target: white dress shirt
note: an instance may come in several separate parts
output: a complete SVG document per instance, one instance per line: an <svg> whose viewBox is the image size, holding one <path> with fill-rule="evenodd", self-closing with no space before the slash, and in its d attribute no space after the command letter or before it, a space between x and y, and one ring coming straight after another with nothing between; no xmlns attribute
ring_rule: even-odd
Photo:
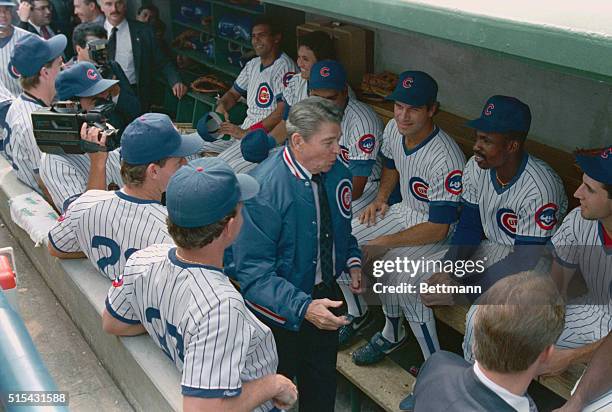
<svg viewBox="0 0 612 412"><path fill-rule="evenodd" d="M137 76L135 68L132 44L129 28L128 21L124 19L117 27L116 38L115 61L120 65L131 84L137 84ZM112 33L113 25L107 20L104 21L104 27L106 30L109 39Z"/></svg>
<svg viewBox="0 0 612 412"><path fill-rule="evenodd" d="M530 404L529 399L525 396L519 396L514 394L492 381L483 373L478 364L476 361L473 367L475 374L480 381L513 408L519 412L530 412Z"/></svg>

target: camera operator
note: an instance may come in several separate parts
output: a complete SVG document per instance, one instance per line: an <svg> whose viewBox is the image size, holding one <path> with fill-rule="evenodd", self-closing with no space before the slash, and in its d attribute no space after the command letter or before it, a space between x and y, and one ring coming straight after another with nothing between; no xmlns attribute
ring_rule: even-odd
<svg viewBox="0 0 612 412"><path fill-rule="evenodd" d="M45 153L41 161L40 176L58 210L64 211L70 203L87 190L106 190L110 187L122 187L123 183L120 172L120 156L118 150L106 151L108 135L99 128L84 123L81 130L81 139L101 145L101 151L84 154L55 154ZM60 73L57 77L55 84L58 99L79 102L83 112L87 112L109 101L112 88L117 84L118 80L104 79L91 62L78 62ZM114 147L118 147L118 137L115 137Z"/></svg>
<svg viewBox="0 0 612 412"><path fill-rule="evenodd" d="M118 80L118 85L112 89L113 99L116 105L115 110L121 121L121 124L115 124L111 122L115 127L121 130L142 113L139 100L131 86L128 79L120 65L114 61L109 61L105 43L107 36L106 30L101 26L95 23L84 23L77 26L73 33L72 40L75 48L76 56L70 64L79 61L88 61L94 64L104 78Z"/></svg>

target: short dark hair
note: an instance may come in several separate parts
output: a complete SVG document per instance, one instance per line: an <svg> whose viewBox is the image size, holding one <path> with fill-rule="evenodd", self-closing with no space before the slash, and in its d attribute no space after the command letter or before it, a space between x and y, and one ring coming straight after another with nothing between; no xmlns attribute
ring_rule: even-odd
<svg viewBox="0 0 612 412"><path fill-rule="evenodd" d="M269 27L272 35L282 34L281 28L280 27L277 21L265 15L260 15L254 19L253 26L252 25L253 29L256 26L261 25L265 25Z"/></svg>
<svg viewBox="0 0 612 412"><path fill-rule="evenodd" d="M221 235L231 218L235 217L238 209L236 208L217 222L201 227L191 228L187 228L179 226L173 223L168 216L167 221L168 232L177 246L188 250L201 248L209 244Z"/></svg>
<svg viewBox="0 0 612 412"><path fill-rule="evenodd" d="M151 164L155 164L160 167L164 167L166 162L169 158L165 158L160 160L146 164L142 165L132 165L122 161L120 171L123 182L127 185L137 187L142 186L145 180L146 176L146 171L150 163Z"/></svg>
<svg viewBox="0 0 612 412"><path fill-rule="evenodd" d="M150 5L143 5L140 7L139 7L137 11L137 15L138 15L144 10L149 10L155 14L159 17L159 11L158 7L152 4L148 4Z"/></svg>
<svg viewBox="0 0 612 412"><path fill-rule="evenodd" d="M95 4L97 9L99 10L100 8L98 3L97 0L82 0L85 5Z"/></svg>
<svg viewBox="0 0 612 412"><path fill-rule="evenodd" d="M80 48L85 48L87 43L87 37L92 36L96 37L100 39L107 39L107 33L103 26L97 23L89 22L85 22L87 23L82 23L75 27L72 36L72 41L76 51L77 44Z"/></svg>
<svg viewBox="0 0 612 412"><path fill-rule="evenodd" d="M604 187L608 194L608 198L611 199L612 199L612 184L604 184Z"/></svg>
<svg viewBox="0 0 612 412"><path fill-rule="evenodd" d="M302 46L309 48L314 54L317 60L317 61L326 60L336 60L336 54L332 38L326 33L322 31L314 31L303 35L298 38L298 48Z"/></svg>

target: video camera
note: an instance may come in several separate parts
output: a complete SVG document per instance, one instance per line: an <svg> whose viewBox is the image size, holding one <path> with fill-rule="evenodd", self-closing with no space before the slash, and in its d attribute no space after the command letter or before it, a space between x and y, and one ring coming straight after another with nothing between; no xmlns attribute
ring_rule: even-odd
<svg viewBox="0 0 612 412"><path fill-rule="evenodd" d="M114 104L106 103L98 105L86 112L82 110L78 102L66 101L56 103L51 107L43 108L31 113L33 128L33 133L39 148L42 152L56 154L79 154L114 150L120 146L120 137L117 130L107 122L108 117L114 108ZM83 123L96 127L107 134L106 147L101 146L81 139L80 131Z"/></svg>
<svg viewBox="0 0 612 412"><path fill-rule="evenodd" d="M107 46L107 40L103 39L94 39L96 40L91 40L86 43L87 48L89 57L91 59L103 78L108 79L113 79L114 75L110 63Z"/></svg>

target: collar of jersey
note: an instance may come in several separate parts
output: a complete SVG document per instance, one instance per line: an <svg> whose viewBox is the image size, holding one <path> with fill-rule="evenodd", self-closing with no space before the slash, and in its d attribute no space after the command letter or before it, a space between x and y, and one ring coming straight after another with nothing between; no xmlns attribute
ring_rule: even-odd
<svg viewBox="0 0 612 412"><path fill-rule="evenodd" d="M302 180L308 180L311 174L305 171L303 167L298 163L296 159L295 159L291 150L287 145L282 152L282 157L285 164L291 173L293 175L298 178Z"/></svg>
<svg viewBox="0 0 612 412"><path fill-rule="evenodd" d="M35 97L24 91L21 95L22 100L39 105L43 107L48 107L46 103L40 99Z"/></svg>
<svg viewBox="0 0 612 412"><path fill-rule="evenodd" d="M527 152L524 152L522 160L518 170L514 177L510 181L506 186L502 187L497 181L495 169L491 168L490 171L490 178L496 192L500 194L510 189L513 185L520 177L525 169L529 156Z"/></svg>
<svg viewBox="0 0 612 412"><path fill-rule="evenodd" d="M432 132L429 136L416 146L412 149L408 149L405 142L405 138L402 134L402 146L407 157L408 156L409 156L417 151L428 143L439 133L439 129L437 125L434 125L434 128Z"/></svg>
<svg viewBox="0 0 612 412"><path fill-rule="evenodd" d="M274 61L267 66L262 66L264 65L260 63L260 72L261 72L266 69L270 67L279 59L280 59L283 54L283 52L280 52L276 58L275 57Z"/></svg>
<svg viewBox="0 0 612 412"><path fill-rule="evenodd" d="M161 204L159 201L142 199L131 196L125 193L120 190L115 191L115 193L118 197L129 202L137 204Z"/></svg>
<svg viewBox="0 0 612 412"><path fill-rule="evenodd" d="M598 223L598 236L602 246L606 255L612 255L612 247L606 247L606 245L604 239L604 229L603 225L599 220Z"/></svg>
<svg viewBox="0 0 612 412"><path fill-rule="evenodd" d="M210 270L219 272L224 275L223 269L210 265L199 264L186 262L182 261L176 257L176 247L174 247L168 250L168 258L173 264L182 268L204 268Z"/></svg>

